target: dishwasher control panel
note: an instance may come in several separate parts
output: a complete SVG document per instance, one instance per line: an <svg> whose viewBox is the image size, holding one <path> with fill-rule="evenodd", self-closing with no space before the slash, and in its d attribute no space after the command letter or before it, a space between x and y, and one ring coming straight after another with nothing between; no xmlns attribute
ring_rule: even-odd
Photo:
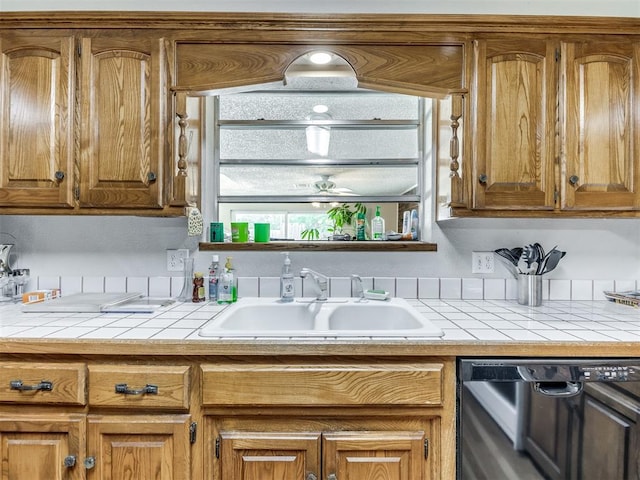
<svg viewBox="0 0 640 480"><path fill-rule="evenodd" d="M616 382L627 381L640 381L640 376L636 367L621 365L595 365L593 366L584 366L580 368L584 381L612 381Z"/></svg>

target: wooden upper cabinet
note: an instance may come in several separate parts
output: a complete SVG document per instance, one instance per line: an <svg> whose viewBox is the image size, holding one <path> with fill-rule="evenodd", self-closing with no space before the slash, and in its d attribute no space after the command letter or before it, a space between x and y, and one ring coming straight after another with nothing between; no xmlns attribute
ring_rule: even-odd
<svg viewBox="0 0 640 480"><path fill-rule="evenodd" d="M541 39L507 37L498 39L483 39L475 41L475 110L473 118L475 145L473 152L472 193L474 209L520 210L525 209L550 210L554 209L554 166L555 152L554 141L556 90L556 50L554 42Z"/></svg>
<svg viewBox="0 0 640 480"><path fill-rule="evenodd" d="M640 210L640 101L640 43L622 39L614 42L605 39L574 43L563 43L562 48L563 91L565 108L564 113L562 150L566 167L561 177L562 209L629 210Z"/></svg>
<svg viewBox="0 0 640 480"><path fill-rule="evenodd" d="M162 170L164 154L164 77L163 72L164 60L162 40L156 39L147 40L138 34L135 38L83 38L81 45L81 93L80 178L79 200L81 206L116 208L160 208L162 204Z"/></svg>
<svg viewBox="0 0 640 480"><path fill-rule="evenodd" d="M74 154L73 149L73 111L75 70L74 63L74 40L70 37L15 35L0 36L0 143L0 206L39 207L73 207Z"/></svg>

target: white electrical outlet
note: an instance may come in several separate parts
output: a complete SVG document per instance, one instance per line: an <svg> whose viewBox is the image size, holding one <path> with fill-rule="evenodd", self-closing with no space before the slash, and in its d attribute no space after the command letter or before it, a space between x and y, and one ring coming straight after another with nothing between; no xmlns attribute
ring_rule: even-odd
<svg viewBox="0 0 640 480"><path fill-rule="evenodd" d="M494 260L494 252L472 252L472 273L494 273L494 269L495 265Z"/></svg>
<svg viewBox="0 0 640 480"><path fill-rule="evenodd" d="M189 249L169 249L166 251L167 255L167 271L183 271L184 265L184 259L189 257Z"/></svg>

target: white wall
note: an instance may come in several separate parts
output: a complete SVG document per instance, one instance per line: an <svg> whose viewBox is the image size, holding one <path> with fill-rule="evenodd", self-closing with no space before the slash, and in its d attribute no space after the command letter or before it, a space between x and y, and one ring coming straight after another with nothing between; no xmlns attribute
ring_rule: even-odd
<svg viewBox="0 0 640 480"><path fill-rule="evenodd" d="M471 274L471 250L484 251L538 241L547 249L556 245L569 253L550 277L555 279L640 280L640 220L577 220L555 219L551 220L458 219L434 226L431 240L438 244L438 252L410 253L292 253L294 268L308 266L332 276L343 276L353 273L370 276L415 277L479 277ZM0 216L0 243L16 243L14 268L30 268L33 276L165 276L165 249L183 247L196 252L198 239L186 236L186 219L144 218L140 217ZM41 10L128 10L258 11L343 12L358 11L381 12L542 14L622 16L640 17L640 2L636 0L617 0L606 2L599 0L475 0L443 2L439 0L367 0L328 0L324 2L305 0L282 0L262 1L231 0L219 1L193 0L179 3L162 0L132 2L117 0L108 3L82 0L51 1L0 0L0 11ZM235 252L234 262L241 276L278 276L282 257L275 252ZM206 269L211 253L197 253L196 268ZM510 276L499 264L494 275L488 277L504 278Z"/></svg>
<svg viewBox="0 0 640 480"><path fill-rule="evenodd" d="M332 276L347 276L353 272L366 276L415 277L480 277L471 273L471 252L493 250L499 247L512 247L538 241L547 249L556 245L569 253L549 277L555 279L624 280L640 280L640 220L630 219L619 220L515 219L455 219L434 227L432 240L438 244L438 252L400 253L363 253L335 252L311 253L293 252L291 256L295 268L310 267ZM34 276L167 276L165 248L189 248L196 256L196 269L206 270L211 252L196 253L198 238L187 236L186 219L127 217L17 216L0 216L0 232L8 232L15 236L15 268L30 268ZM278 252L232 252L240 276L279 276L282 258ZM505 278L510 276L502 265L497 265L496 273L485 277ZM0 243L12 243L10 237L0 233Z"/></svg>
<svg viewBox="0 0 640 480"><path fill-rule="evenodd" d="M136 11L151 10L174 11L226 11L271 12L332 13L353 13L357 12L378 13L485 14L615 16L640 17L640 2L636 0L443 0L325 0L188 0L181 2L170 0L142 0L135 2L128 0L112 0L108 2L91 0L0 0L0 11L107 10L121 10Z"/></svg>

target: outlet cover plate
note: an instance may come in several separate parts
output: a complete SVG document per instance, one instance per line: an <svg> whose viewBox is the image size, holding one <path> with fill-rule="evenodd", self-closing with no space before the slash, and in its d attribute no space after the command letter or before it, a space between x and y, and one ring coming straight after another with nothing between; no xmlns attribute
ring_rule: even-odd
<svg viewBox="0 0 640 480"><path fill-rule="evenodd" d="M189 249L167 249L167 271L183 271L184 267L184 259L189 257Z"/></svg>
<svg viewBox="0 0 640 480"><path fill-rule="evenodd" d="M494 273L495 267L495 261L494 252L472 252L472 273Z"/></svg>

